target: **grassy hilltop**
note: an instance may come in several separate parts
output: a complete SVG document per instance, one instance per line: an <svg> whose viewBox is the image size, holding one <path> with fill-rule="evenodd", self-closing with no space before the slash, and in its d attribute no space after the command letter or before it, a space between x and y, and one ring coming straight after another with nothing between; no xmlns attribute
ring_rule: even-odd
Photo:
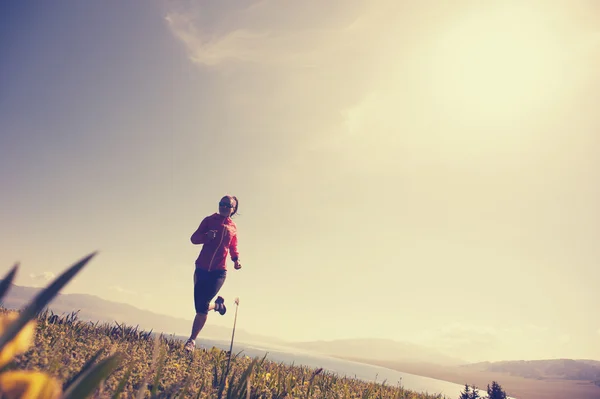
<svg viewBox="0 0 600 399"><path fill-rule="evenodd" d="M106 397L133 398L138 397L218 398L220 388L223 398L345 398L418 399L441 398L441 396L416 393L397 387L365 382L355 379L341 377L318 369L276 363L266 359L250 358L233 354L228 379L221 381L227 366L227 353L219 349L196 350L192 355L184 351L180 340L153 334L118 324L95 324L79 320L73 314L59 317L47 311L37 316L33 343L27 351L15 357L12 363L7 366L7 370L40 370L59 380L64 392L91 358L99 363L114 353L121 353L118 364L99 386L93 392L92 397ZM0 315L6 314L6 309L0 308Z"/></svg>
<svg viewBox="0 0 600 399"><path fill-rule="evenodd" d="M183 350L182 340L160 334L154 334L124 325L79 320L74 312L60 317L46 308L65 285L95 256L95 252L83 258L67 269L18 312L8 310L2 303L19 269L18 262L0 282L0 399L27 398L56 399L109 398L133 398L276 399L354 399L440 399L443 395L412 392L401 387L359 380L313 368L276 363L268 360L235 355L214 347L210 350L197 350L190 354ZM461 399L474 399L479 396L463 392Z"/></svg>

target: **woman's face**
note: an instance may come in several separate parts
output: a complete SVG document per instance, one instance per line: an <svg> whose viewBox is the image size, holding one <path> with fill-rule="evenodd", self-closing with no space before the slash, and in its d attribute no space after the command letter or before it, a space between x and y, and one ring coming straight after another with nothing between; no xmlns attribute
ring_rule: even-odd
<svg viewBox="0 0 600 399"><path fill-rule="evenodd" d="M220 200L219 205L219 214L225 217L229 217L233 213L235 206L235 201L232 197L225 196Z"/></svg>

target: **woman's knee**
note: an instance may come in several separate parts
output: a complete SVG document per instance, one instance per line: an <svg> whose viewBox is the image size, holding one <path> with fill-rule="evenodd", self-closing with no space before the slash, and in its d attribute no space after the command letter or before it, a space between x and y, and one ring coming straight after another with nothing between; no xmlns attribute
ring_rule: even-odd
<svg viewBox="0 0 600 399"><path fill-rule="evenodd" d="M198 314L207 315L209 310L210 303L208 302L202 301L200 302L196 302L195 307L196 313Z"/></svg>

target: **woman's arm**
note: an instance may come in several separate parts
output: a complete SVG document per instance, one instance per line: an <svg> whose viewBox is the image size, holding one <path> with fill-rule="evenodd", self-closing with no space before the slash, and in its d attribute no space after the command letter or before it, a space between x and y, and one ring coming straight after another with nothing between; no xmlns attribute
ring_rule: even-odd
<svg viewBox="0 0 600 399"><path fill-rule="evenodd" d="M209 241L210 241L210 239L207 235L208 231L209 233L208 226L208 218L205 218L201 223L196 231L192 234L191 238L191 242L194 244L198 245L199 244L203 244Z"/></svg>
<svg viewBox="0 0 600 399"><path fill-rule="evenodd" d="M232 236L229 247L230 257L231 255L231 260L235 262L239 259L239 252L237 247L238 245L237 233Z"/></svg>

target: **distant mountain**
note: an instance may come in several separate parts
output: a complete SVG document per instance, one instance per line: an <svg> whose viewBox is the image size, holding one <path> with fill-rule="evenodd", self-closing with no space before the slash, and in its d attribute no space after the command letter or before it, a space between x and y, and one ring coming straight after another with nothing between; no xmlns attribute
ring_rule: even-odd
<svg viewBox="0 0 600 399"><path fill-rule="evenodd" d="M192 320L174 317L140 309L128 304L110 301L96 296L85 294L58 294L47 307L57 314L67 314L78 310L78 318L86 321L116 323L137 326L145 331L161 332L167 335L173 334L186 336L191 329ZM10 309L22 309L36 295L42 290L42 288L19 286L13 284L2 302L3 306ZM249 333L236 327L235 341L280 344L284 342L276 338ZM200 338L204 337L217 340L230 340L233 331L229 328L207 324L202 331Z"/></svg>
<svg viewBox="0 0 600 399"><path fill-rule="evenodd" d="M433 349L419 345L385 339L347 339L327 341L296 342L288 345L328 355L344 358L357 358L367 360L394 361L428 363L450 366L465 364L467 362L463 360L445 355Z"/></svg>
<svg viewBox="0 0 600 399"><path fill-rule="evenodd" d="M446 365L464 364L464 361L446 356L434 350L416 345L389 340L373 339L363 339L305 342L287 342L276 338L249 333L241 329L236 329L236 341L250 343L263 343L291 348L301 349L321 354L347 358L358 358L378 360L409 361L425 362ZM77 310L79 319L84 320L114 323L124 323L147 331L162 332L166 334L186 335L191 327L192 320L174 317L140 309L127 304L106 300L89 294L58 294L49 305L49 309L58 314L67 314ZM12 285L2 305L11 309L22 309L42 288ZM231 329L219 326L207 324L201 333L202 337L217 340L231 340Z"/></svg>
<svg viewBox="0 0 600 399"><path fill-rule="evenodd" d="M457 365L467 362L447 356L427 347L389 340L375 339L358 339L305 342L289 342L272 337L249 333L236 327L236 341L250 343L262 343L305 350L320 354L343 358L357 358L386 361L408 361L432 363L442 365ZM128 304L106 300L93 295L83 294L58 294L49 305L49 309L58 314L67 314L78 310L78 319L113 323L124 323L148 331L160 332L179 336L186 335L191 328L192 320L174 317L140 309ZM19 286L13 284L1 305L11 309L22 309L42 288ZM201 333L201 337L217 340L231 340L231 329L224 327L207 324Z"/></svg>
<svg viewBox="0 0 600 399"><path fill-rule="evenodd" d="M511 375L540 380L547 379L579 380L584 381L593 381L600 386L600 361L584 359L548 359L546 360L531 360L527 361L523 360L513 361L485 362L476 363L463 366L469 368L481 371L500 372L507 373Z"/></svg>

